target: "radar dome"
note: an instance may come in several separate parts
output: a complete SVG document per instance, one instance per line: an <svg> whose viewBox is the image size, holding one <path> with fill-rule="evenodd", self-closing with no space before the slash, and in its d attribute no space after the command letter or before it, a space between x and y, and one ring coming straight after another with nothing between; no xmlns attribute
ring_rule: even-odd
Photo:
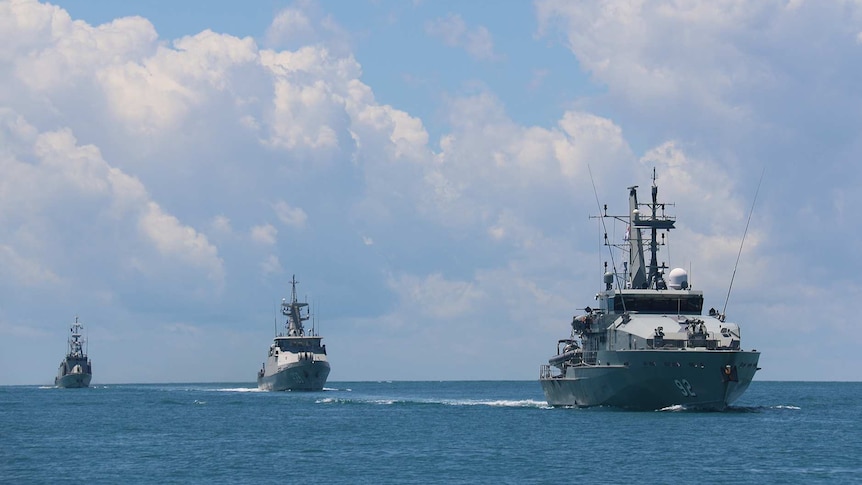
<svg viewBox="0 0 862 485"><path fill-rule="evenodd" d="M667 279L667 283L669 288L678 290L681 289L688 289L688 277L687 273L684 269L680 268L675 268L670 271Z"/></svg>

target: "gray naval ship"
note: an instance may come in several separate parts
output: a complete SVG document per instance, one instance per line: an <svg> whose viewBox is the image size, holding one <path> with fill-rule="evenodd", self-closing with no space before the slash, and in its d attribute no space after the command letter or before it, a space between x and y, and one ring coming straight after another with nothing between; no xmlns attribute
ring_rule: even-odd
<svg viewBox="0 0 862 485"><path fill-rule="evenodd" d="M653 175L651 203L638 203L637 186L629 187L629 214L625 216L608 216L606 204L600 217L604 228L604 245L610 248L612 265L614 252L629 253L622 272L609 271L606 261L603 282L604 289L596 295L596 308L585 307L585 314L574 317L569 338L558 340L557 352L540 370L540 383L550 406L609 406L651 411L678 405L686 409L722 410L744 394L758 369L759 351L741 349L740 325L726 321L724 313L711 309L705 317L702 313L704 297L701 291L691 289L686 271L678 267L665 274L667 266L658 264L657 251L666 244L665 233L674 228L675 219L664 214L666 205L657 202L658 189ZM605 221L609 219L627 226L624 243L609 243ZM649 264L645 260L645 250L649 256Z"/></svg>
<svg viewBox="0 0 862 485"><path fill-rule="evenodd" d="M291 281L292 289L291 302L282 301L281 310L286 319L283 333L278 334L270 347L268 357L258 373L257 379L258 389L276 391L292 390L303 391L318 391L323 389L330 372L330 365L327 359L326 349L322 342L322 337L316 334L313 327L310 332L306 332L302 322L309 320L308 303L298 302L296 292L297 282L294 275Z"/></svg>
<svg viewBox="0 0 862 485"><path fill-rule="evenodd" d="M57 376L55 378L55 386L61 388L84 388L89 386L92 376L92 368L91 363L83 347L84 341L80 332L83 328L76 317L75 322L70 329L71 334L68 341L68 353L60 364Z"/></svg>

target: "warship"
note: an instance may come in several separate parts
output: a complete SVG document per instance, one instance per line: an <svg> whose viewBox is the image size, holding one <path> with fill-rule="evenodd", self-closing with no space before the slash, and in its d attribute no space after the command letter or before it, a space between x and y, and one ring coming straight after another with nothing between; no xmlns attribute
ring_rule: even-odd
<svg viewBox="0 0 862 485"><path fill-rule="evenodd" d="M302 323L310 318L308 304L297 300L296 288L297 282L294 275L291 281L291 302L282 300L281 307L282 313L286 318L283 332L276 335L270 347L267 359L257 374L258 389L274 391L318 391L323 389L330 372L330 365L327 359L326 349L322 342L322 337L317 334L314 328L307 332Z"/></svg>
<svg viewBox="0 0 862 485"><path fill-rule="evenodd" d="M68 341L68 353L60 364L57 376L55 378L55 386L61 388L84 388L89 386L92 376L92 368L91 363L83 347L84 341L80 332L83 328L76 317L74 324L70 328L71 334Z"/></svg>
<svg viewBox="0 0 862 485"><path fill-rule="evenodd" d="M606 204L600 216L604 232L604 245L610 249L612 267L604 262L603 289L595 295L595 308L585 307L584 313L573 318L569 337L558 341L556 354L540 369L539 380L548 405L578 407L606 406L640 410L656 410L679 406L685 409L723 410L745 392L758 369L759 351L742 349L739 325L726 320L725 313L711 309L703 316L704 292L690 288L687 271L681 268L668 269L665 263L657 264L659 247L669 244L664 236L674 228L675 218L665 214L666 204L657 201L658 188L653 174L651 203L638 203L637 186L629 187L629 213L624 216L608 216ZM609 242L606 223L608 219L627 226L622 243ZM623 261L623 271L617 272L613 254L628 253L628 261Z"/></svg>

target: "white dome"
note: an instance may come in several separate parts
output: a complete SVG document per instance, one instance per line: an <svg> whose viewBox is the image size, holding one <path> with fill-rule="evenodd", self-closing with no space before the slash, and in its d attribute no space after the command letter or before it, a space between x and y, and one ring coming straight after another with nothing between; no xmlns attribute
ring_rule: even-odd
<svg viewBox="0 0 862 485"><path fill-rule="evenodd" d="M667 280L667 284L670 289L676 289L676 290L688 288L688 277L687 273L684 269L680 268L675 268L670 271Z"/></svg>

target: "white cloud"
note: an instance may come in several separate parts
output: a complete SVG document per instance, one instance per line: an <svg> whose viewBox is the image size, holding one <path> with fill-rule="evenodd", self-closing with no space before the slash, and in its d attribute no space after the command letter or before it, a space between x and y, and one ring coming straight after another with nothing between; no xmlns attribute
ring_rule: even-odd
<svg viewBox="0 0 862 485"><path fill-rule="evenodd" d="M6 23L0 23L0 35L8 40L0 52L0 58L13 59L16 77L36 91L51 91L68 90L69 86L91 77L94 72L104 67L149 55L157 38L156 31L150 22L140 17L126 17L95 27L79 21L73 21L66 12L56 7L32 2L4 2L0 7L0 18L8 19ZM32 54L25 57L12 56L25 49Z"/></svg>
<svg viewBox="0 0 862 485"><path fill-rule="evenodd" d="M52 285L60 282L60 278L52 271L48 268L43 267L41 263L37 261L23 257L17 253L16 249L7 245L0 245L0 272L13 281L16 285L31 286Z"/></svg>
<svg viewBox="0 0 862 485"><path fill-rule="evenodd" d="M194 266L205 268L214 280L221 281L223 272L216 248L208 243L206 236L181 223L175 216L165 213L157 203L149 199L142 184L137 180L108 165L102 158L98 149L92 145L79 146L69 129L41 134L35 142L34 153L41 161L41 169L51 173L57 180L57 189L61 193L71 188L84 197L92 196L109 197L115 210L115 217L132 211L141 213L137 224L141 230L162 254L176 257Z"/></svg>
<svg viewBox="0 0 862 485"><path fill-rule="evenodd" d="M635 157L622 134L622 130L610 120L580 111L567 111L554 129L518 126L504 114L498 100L486 93L453 100L449 111L455 130L440 142L441 150L425 172L426 188L420 208L431 216L453 226L484 224L492 237L499 238L506 231L498 219L501 213L508 211L506 222L523 217L555 201L569 200L566 194L576 186L579 200L594 206L587 167L591 163L599 181L624 170L624 164L633 162Z"/></svg>
<svg viewBox="0 0 862 485"><path fill-rule="evenodd" d="M292 41L302 42L313 38L315 31L308 16L303 10L295 8L288 8L279 12L273 20L266 34L268 44L281 44Z"/></svg>
<svg viewBox="0 0 862 485"><path fill-rule="evenodd" d="M476 310L479 303L486 296L471 283L464 281L448 281L441 274L437 273L421 279L410 275L391 276L389 282L390 289L400 296L402 305L409 309L408 314L415 310L420 316L440 319L448 319L471 313Z"/></svg>
<svg viewBox="0 0 862 485"><path fill-rule="evenodd" d="M469 29L461 16L457 14L449 14L447 17L428 22L425 27L426 33L432 36L440 38L446 46L463 48L471 57L481 60L495 60L500 57L494 52L494 45L492 37L487 28L481 25L473 29Z"/></svg>
<svg viewBox="0 0 862 485"><path fill-rule="evenodd" d="M329 50L345 56L351 52L351 34L342 28L332 17L321 10L317 3L309 1L301 1L278 12L266 32L265 39L267 47L275 49L295 49L305 46L316 45L325 47Z"/></svg>
<svg viewBox="0 0 862 485"><path fill-rule="evenodd" d="M274 245L277 241L276 237L278 232L276 228L270 224L261 225L252 227L251 232L251 236L252 240L258 243L268 245Z"/></svg>
<svg viewBox="0 0 862 485"><path fill-rule="evenodd" d="M260 265L261 271L265 274L279 274L283 273L283 269L280 262L278 257L274 255L269 255Z"/></svg>
<svg viewBox="0 0 862 485"><path fill-rule="evenodd" d="M44 168L54 173L57 179L61 179L65 187L74 189L86 196L108 194L110 185L110 167L102 160L100 151L94 145L78 146L77 141L69 129L59 131L40 134L36 140L34 147L35 155L41 159ZM57 190L61 190L58 183ZM121 190L117 192L125 195ZM118 179L121 183L126 181Z"/></svg>
<svg viewBox="0 0 862 485"><path fill-rule="evenodd" d="M69 128L40 132L20 116L9 110L4 110L0 127L0 138L7 142L0 158L0 165L7 176L0 180L0 219L5 220L0 232L3 239L2 264L15 273L23 285L54 285L92 278L106 278L106 274L99 275L105 266L113 266L108 280L120 277L123 268L153 272L157 263L146 254L149 247L171 262L203 269L211 278L217 289L223 282L223 269L216 248L208 243L206 237L164 211L150 196L140 180L109 164L95 145L81 145ZM93 288L94 296L98 297L98 288Z"/></svg>
<svg viewBox="0 0 862 485"><path fill-rule="evenodd" d="M266 142L275 147L289 150L299 148L334 150L343 147L338 133L344 131L344 125L349 122L344 115L344 102L350 84L361 73L358 64L351 58L333 58L325 47L304 47L295 52L260 51L261 64L274 76L274 95L269 123L269 136Z"/></svg>
<svg viewBox="0 0 862 485"><path fill-rule="evenodd" d="M389 156L394 159L407 159L416 161L426 159L430 152L428 145L428 135L420 119L410 116L404 112L387 105L383 106L374 104L373 99L367 87L356 83L352 83L347 108L353 117L351 132L366 144L373 142L381 144Z"/></svg>
<svg viewBox="0 0 862 485"><path fill-rule="evenodd" d="M308 218L307 214L300 207L293 207L283 201L279 201L274 204L274 209L279 220L284 224L290 227L299 228L304 227Z"/></svg>
<svg viewBox="0 0 862 485"><path fill-rule="evenodd" d="M217 215L212 221L210 225L213 231L217 233L230 234L232 230L230 219L222 215Z"/></svg>
<svg viewBox="0 0 862 485"><path fill-rule="evenodd" d="M151 201L147 204L147 208L139 221L139 228L163 255L175 257L184 263L199 267L207 270L210 278L217 283L221 283L224 277L222 261L218 256L218 249L209 243L205 235L188 226L184 226L176 217L164 212L157 203Z"/></svg>
<svg viewBox="0 0 862 485"><path fill-rule="evenodd" d="M247 64L253 67L258 58L257 48L252 38L240 39L231 36L205 31L193 36L181 38L174 42L174 49L157 48L155 54L138 62L118 62L97 71L97 78L109 102L109 109L131 129L148 133L157 133L174 127L184 119L192 109L200 105L216 93L232 90L231 79L232 72Z"/></svg>

